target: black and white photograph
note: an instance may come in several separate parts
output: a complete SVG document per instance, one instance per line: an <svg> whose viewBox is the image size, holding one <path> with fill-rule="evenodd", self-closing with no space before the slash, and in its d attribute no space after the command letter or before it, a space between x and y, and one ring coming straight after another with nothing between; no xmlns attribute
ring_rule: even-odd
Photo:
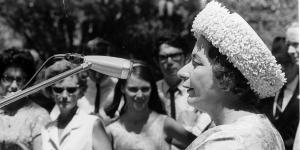
<svg viewBox="0 0 300 150"><path fill-rule="evenodd" d="M300 150L300 133L299 56L299 0L294 0L0 0L0 150Z"/></svg>

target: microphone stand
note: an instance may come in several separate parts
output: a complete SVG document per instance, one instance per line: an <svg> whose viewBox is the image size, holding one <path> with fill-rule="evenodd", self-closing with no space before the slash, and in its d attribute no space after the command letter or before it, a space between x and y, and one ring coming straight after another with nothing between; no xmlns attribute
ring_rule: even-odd
<svg viewBox="0 0 300 150"><path fill-rule="evenodd" d="M0 108L2 108L5 106L9 105L9 104L14 102L29 95L38 91L46 87L50 86L56 82L74 74L76 74L80 72L85 71L91 68L92 64L93 63L88 62L84 62L79 66L77 67L60 74L46 80L38 84L33 86L17 92L4 98L5 99L0 100Z"/></svg>

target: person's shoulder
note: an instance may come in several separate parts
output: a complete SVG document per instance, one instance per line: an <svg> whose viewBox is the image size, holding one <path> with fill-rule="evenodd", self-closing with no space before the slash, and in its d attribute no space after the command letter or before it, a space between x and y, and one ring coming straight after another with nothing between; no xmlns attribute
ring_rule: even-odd
<svg viewBox="0 0 300 150"><path fill-rule="evenodd" d="M122 126L119 119L114 122L106 126L105 129L107 133L113 135L117 135L121 134L126 133L126 128L125 130L124 126Z"/></svg>
<svg viewBox="0 0 300 150"><path fill-rule="evenodd" d="M82 110L78 110L77 112L77 116L76 114L78 120L80 120L82 122L93 122L98 120L102 121L102 117L101 119L99 116L92 114L90 114Z"/></svg>
<svg viewBox="0 0 300 150"><path fill-rule="evenodd" d="M212 128L200 136L197 143L204 143L200 146L209 147L212 149L216 149L224 147L229 146L229 149L247 148L254 149L281 149L281 137L272 126L266 117L262 115L252 115L244 117L231 124L222 125Z"/></svg>
<svg viewBox="0 0 300 150"><path fill-rule="evenodd" d="M265 115L259 114L252 114L254 115L250 115L242 117L237 120L233 123L225 125L218 126L219 132L223 132L229 134L230 134L233 136L243 137L247 138L251 138L264 132L266 132L270 129L271 130L273 129L271 124Z"/></svg>
<svg viewBox="0 0 300 150"><path fill-rule="evenodd" d="M188 146L187 150L194 150L199 149L203 150L210 149L218 150L225 149L235 150L240 149L245 149L245 148L241 142L240 142L238 137L232 132L227 128L223 126L218 126L208 130L202 134L196 139Z"/></svg>
<svg viewBox="0 0 300 150"><path fill-rule="evenodd" d="M48 130L48 129L57 125L57 121L55 120L56 121L51 121L44 126L44 129Z"/></svg>
<svg viewBox="0 0 300 150"><path fill-rule="evenodd" d="M151 119L150 121L153 122L151 121L161 120L165 121L166 119L171 118L165 114L161 114L154 111L152 111L150 115Z"/></svg>
<svg viewBox="0 0 300 150"><path fill-rule="evenodd" d="M107 129L112 129L118 127L116 126L120 126L120 120L118 119L106 126Z"/></svg>
<svg viewBox="0 0 300 150"><path fill-rule="evenodd" d="M26 113L29 113L31 116L32 117L36 116L50 118L48 111L44 108L32 101L29 101L27 105L24 107L23 107L22 111Z"/></svg>

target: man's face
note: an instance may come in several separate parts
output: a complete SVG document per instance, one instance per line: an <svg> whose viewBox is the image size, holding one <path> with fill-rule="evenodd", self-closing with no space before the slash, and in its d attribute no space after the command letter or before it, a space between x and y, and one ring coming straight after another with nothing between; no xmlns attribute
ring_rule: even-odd
<svg viewBox="0 0 300 150"><path fill-rule="evenodd" d="M299 64L299 28L296 26L292 27L291 27L287 30L286 34L286 38L288 49L289 56L290 54L294 59L296 64Z"/></svg>
<svg viewBox="0 0 300 150"><path fill-rule="evenodd" d="M161 44L159 48L159 64L164 77L177 77L177 73L179 69L183 67L185 60L183 52L181 49L174 47L171 46L167 44Z"/></svg>

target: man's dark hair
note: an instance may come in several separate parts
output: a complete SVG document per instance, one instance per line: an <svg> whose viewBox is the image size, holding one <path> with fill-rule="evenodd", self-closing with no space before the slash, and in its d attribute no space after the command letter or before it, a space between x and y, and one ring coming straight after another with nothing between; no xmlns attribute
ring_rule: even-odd
<svg viewBox="0 0 300 150"><path fill-rule="evenodd" d="M288 48L286 44L286 40L285 37L277 36L279 37L275 37L272 44L272 48L271 51L273 55L275 55L279 53L281 53L287 51L287 47Z"/></svg>
<svg viewBox="0 0 300 150"><path fill-rule="evenodd" d="M186 56L188 53L188 46L187 42L185 38L179 35L175 34L164 34L160 36L157 40L156 44L156 48L155 57L156 55L158 59L158 55L160 51L160 47L162 44L166 44L171 46L177 48L181 49L184 55Z"/></svg>

